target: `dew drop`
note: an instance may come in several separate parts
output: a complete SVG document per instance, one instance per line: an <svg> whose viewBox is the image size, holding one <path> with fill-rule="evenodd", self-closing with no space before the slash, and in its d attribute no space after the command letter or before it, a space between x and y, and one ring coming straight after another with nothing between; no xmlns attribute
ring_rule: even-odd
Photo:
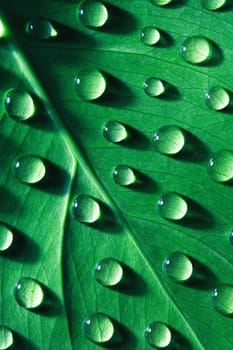
<svg viewBox="0 0 233 350"><path fill-rule="evenodd" d="M215 86L208 90L205 95L205 99L206 103L209 108L217 111L222 110L229 106L230 102L230 96L227 90L222 87L218 86Z"/></svg>
<svg viewBox="0 0 233 350"><path fill-rule="evenodd" d="M7 27L5 25L2 20L1 18L0 20L0 39L2 39L6 37L7 37L8 33Z"/></svg>
<svg viewBox="0 0 233 350"><path fill-rule="evenodd" d="M233 229L230 234L229 239L232 246L233 244Z"/></svg>
<svg viewBox="0 0 233 350"><path fill-rule="evenodd" d="M35 113L35 105L33 100L31 96L28 92L24 90L20 90L12 88L12 89L8 90L5 95L4 98L4 103L5 109L9 116L13 118L14 120L19 121L24 121L32 117Z"/></svg>
<svg viewBox="0 0 233 350"><path fill-rule="evenodd" d="M210 159L208 163L208 171L209 175L214 181L222 183L225 182L229 181L233 179L233 152L229 150L224 149L215 153Z"/></svg>
<svg viewBox="0 0 233 350"><path fill-rule="evenodd" d="M113 176L114 182L120 185L125 186L129 186L136 183L136 179L137 180L134 172L133 169L126 165L119 165L114 169L113 174Z"/></svg>
<svg viewBox="0 0 233 350"><path fill-rule="evenodd" d="M146 328L145 333L145 337L148 343L149 344L153 347L158 348L165 348L169 346L171 342L172 337L171 332L167 325L161 322L157 321L152 323Z"/></svg>
<svg viewBox="0 0 233 350"><path fill-rule="evenodd" d="M227 5L228 1L229 0L201 0L201 3L204 8L208 10L213 11L220 9Z"/></svg>
<svg viewBox="0 0 233 350"><path fill-rule="evenodd" d="M111 120L105 124L103 131L103 134L106 140L113 143L119 143L126 140L128 137L128 133L125 126L121 123L117 121Z"/></svg>
<svg viewBox="0 0 233 350"><path fill-rule="evenodd" d="M211 43L206 37L202 36L192 36L185 39L180 48L181 57L187 62L193 64L200 64L205 63L211 59L213 51L213 48Z"/></svg>
<svg viewBox="0 0 233 350"><path fill-rule="evenodd" d="M167 192L161 196L157 204L157 209L160 216L165 219L172 220L180 220L184 218L187 213L188 209L188 206L186 201L182 196L175 192Z"/></svg>
<svg viewBox="0 0 233 350"><path fill-rule="evenodd" d="M228 315L232 315L233 313L233 286L229 284L221 284L211 292L211 302L214 308L220 313L227 316Z"/></svg>
<svg viewBox="0 0 233 350"><path fill-rule="evenodd" d="M101 211L99 203L95 199L90 196L86 195L80 195L74 199L72 206L72 214L75 219L80 222L90 224L90 223L94 223L99 219L101 215Z"/></svg>
<svg viewBox="0 0 233 350"><path fill-rule="evenodd" d="M120 263L120 262L115 259L111 258L107 258L100 261L99 261L94 270L94 276L97 281L101 284L105 286L109 286L109 287L118 285L122 282L123 274L123 269Z"/></svg>
<svg viewBox="0 0 233 350"><path fill-rule="evenodd" d="M99 98L103 95L106 89L106 80L103 74L98 70L94 68L87 68L82 70L81 70L75 79L75 84L77 93L81 99L89 101L98 99Z"/></svg>
<svg viewBox="0 0 233 350"><path fill-rule="evenodd" d="M165 85L163 81L157 78L153 77L151 77L146 80L144 84L144 90L146 94L152 97L156 97L160 96L165 93L166 90Z"/></svg>
<svg viewBox="0 0 233 350"><path fill-rule="evenodd" d="M5 251L10 248L11 244L12 246L13 238L13 234L12 232L7 226L0 222L0 251Z"/></svg>
<svg viewBox="0 0 233 350"><path fill-rule="evenodd" d="M34 184L39 182L45 177L46 173L46 168L43 160L39 157L34 155L28 154L23 154L16 158L13 163L12 168L12 172L15 178L19 181L23 183L30 184Z"/></svg>
<svg viewBox="0 0 233 350"><path fill-rule="evenodd" d="M12 347L14 343L14 339L12 331L7 327L5 326L0 326L0 350L3 350L8 349Z"/></svg>
<svg viewBox="0 0 233 350"><path fill-rule="evenodd" d="M58 33L55 29L51 22L45 19L39 18L34 18L36 19L31 19L26 25L26 32L28 35L34 39L44 40L55 37L59 34Z"/></svg>
<svg viewBox="0 0 233 350"><path fill-rule="evenodd" d="M167 257L163 263L162 267L165 274L174 280L178 282L182 282L186 281L191 277L193 270L193 268L191 260L184 254L180 252L173 252Z"/></svg>
<svg viewBox="0 0 233 350"><path fill-rule="evenodd" d="M160 41L161 37L160 32L157 28L150 26L148 26L143 29L141 33L141 41L146 45L151 46L155 45Z"/></svg>
<svg viewBox="0 0 233 350"><path fill-rule="evenodd" d="M181 128L171 125L166 126L162 127L154 134L153 139L154 143L154 147L156 151L162 154L169 155L174 155L178 153L183 149L185 142L185 137L184 133Z"/></svg>
<svg viewBox="0 0 233 350"><path fill-rule="evenodd" d="M154 5L161 6L165 6L170 4L175 1L173 0L150 0L150 2Z"/></svg>
<svg viewBox="0 0 233 350"><path fill-rule="evenodd" d="M101 1L93 0L85 0L81 2L81 3L78 10L78 13L81 23L85 26L93 28L99 28L104 26L108 20L109 16L108 11L106 7Z"/></svg>
<svg viewBox="0 0 233 350"><path fill-rule="evenodd" d="M115 330L114 324L113 323L109 316L106 315L102 313L95 313L91 315L84 321L83 328L83 332L86 337L86 338L95 343L100 344L105 344L111 342L114 336Z"/></svg>
<svg viewBox="0 0 233 350"><path fill-rule="evenodd" d="M25 278L22 278L16 283L14 291L15 298L18 304L23 307L27 309L34 309L39 308L42 304L44 300L44 292L42 288L41 284L34 279L27 277L23 277Z"/></svg>

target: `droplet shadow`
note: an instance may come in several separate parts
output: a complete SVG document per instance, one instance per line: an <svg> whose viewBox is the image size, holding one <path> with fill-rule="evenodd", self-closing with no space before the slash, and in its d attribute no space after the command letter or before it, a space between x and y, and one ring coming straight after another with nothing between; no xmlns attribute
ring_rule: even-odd
<svg viewBox="0 0 233 350"><path fill-rule="evenodd" d="M151 177L146 174L145 174L140 171L133 168L131 168L133 171L136 178L136 182L133 183L126 187L139 192L151 193L152 194L156 192L157 188L157 186L155 182Z"/></svg>
<svg viewBox="0 0 233 350"><path fill-rule="evenodd" d="M156 99L167 101L176 101L181 99L181 94L177 87L176 87L170 83L166 81L163 81L163 83L165 87L165 92L158 96L153 97Z"/></svg>
<svg viewBox="0 0 233 350"><path fill-rule="evenodd" d="M35 106L35 115L31 118L27 120L20 122L23 124L27 124L34 128L35 128L50 132L54 132L56 130L55 126L50 118L49 119L48 113L45 107L39 98L34 94L30 93L33 99Z"/></svg>
<svg viewBox="0 0 233 350"><path fill-rule="evenodd" d="M109 348L117 350L119 350L119 347L123 345L123 344L127 344L127 348L132 349L134 349L136 345L136 340L134 335L129 328L124 325L118 321L111 317L110 317L116 329L116 334L114 338L113 337L113 341L108 344L106 344L106 347Z"/></svg>
<svg viewBox="0 0 233 350"><path fill-rule="evenodd" d="M179 221L181 225L189 227L193 229L199 229L210 228L214 226L214 219L212 214L206 209L205 208L195 201L187 197L183 196L184 200L187 202L188 206L188 212L184 218Z"/></svg>
<svg viewBox="0 0 233 350"><path fill-rule="evenodd" d="M24 349L31 350L41 350L41 349L31 342L31 340L18 333L14 331L15 344L13 345L12 350L20 350Z"/></svg>
<svg viewBox="0 0 233 350"><path fill-rule="evenodd" d="M168 33L163 30L158 28L160 35L160 40L153 46L160 48L168 48L174 45L174 41L175 42L172 36Z"/></svg>
<svg viewBox="0 0 233 350"><path fill-rule="evenodd" d="M130 126L123 123L120 123L125 126L126 130L127 130L128 136L126 139L119 143L120 144L128 148L141 149L145 149L149 148L150 144L150 140L140 131Z"/></svg>
<svg viewBox="0 0 233 350"><path fill-rule="evenodd" d="M61 302L59 298L51 289L39 282L41 285L44 292L44 300L41 306L37 309L35 309L35 312L41 314L45 315L47 317L54 317L58 316L61 312L62 310L62 306Z"/></svg>
<svg viewBox="0 0 233 350"><path fill-rule="evenodd" d="M191 277L188 281L186 281L185 285L191 288L193 288L203 290L208 290L216 285L218 281L217 278L213 272L205 265L199 261L192 257L189 257L193 265L193 273Z"/></svg>
<svg viewBox="0 0 233 350"><path fill-rule="evenodd" d="M170 329L172 334L172 339L171 344L166 348L169 350L194 350L191 344L187 338L173 327L169 326Z"/></svg>
<svg viewBox="0 0 233 350"><path fill-rule="evenodd" d="M209 39L208 39L212 47L213 52L211 57L210 60L203 64L204 65L211 67L212 66L217 66L221 64L224 58L223 52L221 48L213 41Z"/></svg>

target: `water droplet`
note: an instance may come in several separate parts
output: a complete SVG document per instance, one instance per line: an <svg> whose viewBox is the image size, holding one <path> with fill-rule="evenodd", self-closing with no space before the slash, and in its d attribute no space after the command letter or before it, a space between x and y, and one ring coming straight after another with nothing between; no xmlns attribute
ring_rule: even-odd
<svg viewBox="0 0 233 350"><path fill-rule="evenodd" d="M41 284L34 279L28 277L24 277L19 280L16 284L14 291L15 298L18 304L23 307L29 309L34 309L39 308L42 304L44 300L44 292L42 288Z"/></svg>
<svg viewBox="0 0 233 350"><path fill-rule="evenodd" d="M113 323L111 319L106 315L102 313L95 313L91 315L84 321L83 327L83 331L86 338L95 343L100 344L105 344L111 342L114 336L115 328Z"/></svg>
<svg viewBox="0 0 233 350"><path fill-rule="evenodd" d="M161 6L165 6L170 4L175 0L150 0L150 2L154 5Z"/></svg>
<svg viewBox="0 0 233 350"><path fill-rule="evenodd" d="M128 137L128 133L125 126L121 123L117 121L111 120L109 121L108 121L104 127L103 134L107 141L114 143L119 143L126 140Z"/></svg>
<svg viewBox="0 0 233 350"><path fill-rule="evenodd" d="M28 154L23 154L16 158L12 166L12 172L15 178L19 181L23 183L30 184L34 184L40 182L45 176L46 172L46 168L43 160L39 157L34 155Z"/></svg>
<svg viewBox="0 0 233 350"><path fill-rule="evenodd" d="M99 219L101 215L101 211L99 203L93 198L87 195L80 195L74 199L72 206L72 214L75 219L80 222L85 223L94 223Z"/></svg>
<svg viewBox="0 0 233 350"><path fill-rule="evenodd" d="M106 7L101 1L91 0L85 0L80 4L79 8L78 13L80 20L82 24L88 27L97 28L103 27L106 23L108 20L109 15Z"/></svg>
<svg viewBox="0 0 233 350"><path fill-rule="evenodd" d="M141 33L141 39L144 44L150 46L156 45L160 40L161 38L160 32L157 28L150 26L144 28Z"/></svg>
<svg viewBox="0 0 233 350"><path fill-rule="evenodd" d="M118 165L114 170L113 174L113 178L115 182L116 183L123 186L129 186L136 183L136 179L137 180L134 172L133 169L126 165Z"/></svg>
<svg viewBox="0 0 233 350"><path fill-rule="evenodd" d="M230 242L233 246L233 230L232 230L229 237Z"/></svg>
<svg viewBox="0 0 233 350"><path fill-rule="evenodd" d="M215 153L210 159L208 165L208 171L209 175L214 181L223 183L229 181L233 179L233 152L229 150L224 149Z"/></svg>
<svg viewBox="0 0 233 350"><path fill-rule="evenodd" d="M4 101L5 109L9 116L16 120L17 121L24 121L32 117L35 113L35 107L34 102L31 96L27 91L15 89L14 88L7 91L4 97Z"/></svg>
<svg viewBox="0 0 233 350"><path fill-rule="evenodd" d="M104 93L106 89L106 80L103 74L98 70L94 68L88 68L81 70L75 79L76 90L80 98L84 100L94 100L100 98Z"/></svg>
<svg viewBox="0 0 233 350"><path fill-rule="evenodd" d="M0 350L3 350L8 349L13 346L14 342L14 339L12 331L7 327L5 326L0 326Z"/></svg>
<svg viewBox="0 0 233 350"><path fill-rule="evenodd" d="M6 37L8 35L8 31L7 28L3 22L1 18L0 21L0 37L1 39Z"/></svg>
<svg viewBox="0 0 233 350"><path fill-rule="evenodd" d="M188 209L188 206L186 201L182 196L177 193L173 192L167 192L161 196L157 204L158 213L162 218L170 220L180 220L184 218L187 213Z"/></svg>
<svg viewBox="0 0 233 350"><path fill-rule="evenodd" d="M167 325L161 322L152 322L146 329L145 332L145 337L148 343L152 346L158 348L165 348L170 345L172 337L171 332Z"/></svg>
<svg viewBox="0 0 233 350"><path fill-rule="evenodd" d="M227 5L228 1L229 0L201 0L201 3L202 5L205 9L213 11L216 10L220 9Z"/></svg>
<svg viewBox="0 0 233 350"><path fill-rule="evenodd" d="M233 286L229 284L221 284L211 292L211 302L214 308L220 313L224 315L232 315L233 313Z"/></svg>
<svg viewBox="0 0 233 350"><path fill-rule="evenodd" d="M209 108L217 111L220 110L224 109L229 106L230 102L230 96L227 90L219 86L215 86L208 90L205 95L205 99L206 103Z"/></svg>
<svg viewBox="0 0 233 350"><path fill-rule="evenodd" d="M180 127L170 125L162 127L155 133L153 138L155 150L160 153L167 155L174 155L178 153L183 149L185 142L185 137L184 133Z"/></svg>
<svg viewBox="0 0 233 350"><path fill-rule="evenodd" d="M95 268L94 273L95 279L101 284L105 286L109 286L109 287L118 285L122 281L123 275L123 269L120 263L116 260L112 258L107 258L100 261L99 261Z"/></svg>
<svg viewBox="0 0 233 350"><path fill-rule="evenodd" d="M180 252L173 252L167 257L163 263L163 270L166 274L168 276L178 282L183 282L187 280L191 277L193 270L193 268L191 260L184 254Z"/></svg>
<svg viewBox="0 0 233 350"><path fill-rule="evenodd" d="M26 31L29 36L35 39L44 40L54 37L55 37L59 34L58 33L53 26L51 22L45 19L39 18L34 18L36 19L31 19L26 25Z"/></svg>
<svg viewBox="0 0 233 350"><path fill-rule="evenodd" d="M200 64L205 63L210 60L211 56L212 58L213 48L211 42L206 38L203 36L192 36L185 39L180 48L181 57L187 62L191 63L192 64Z"/></svg>
<svg viewBox="0 0 233 350"><path fill-rule="evenodd" d="M13 239L13 234L12 232L7 226L0 222L0 251L6 251L12 245Z"/></svg>
<svg viewBox="0 0 233 350"><path fill-rule="evenodd" d="M153 77L151 77L146 80L144 84L144 90L146 94L152 97L156 97L160 96L165 93L166 87L165 88L165 83L161 80L157 78Z"/></svg>

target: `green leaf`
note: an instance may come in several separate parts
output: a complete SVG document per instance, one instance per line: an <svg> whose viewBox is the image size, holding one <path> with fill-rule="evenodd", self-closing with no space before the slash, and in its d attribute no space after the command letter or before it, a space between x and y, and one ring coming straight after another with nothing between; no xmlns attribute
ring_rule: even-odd
<svg viewBox="0 0 233 350"><path fill-rule="evenodd" d="M232 317L233 305L231 288L216 302L221 295L221 285L232 285L232 248L229 239L232 228L232 182L219 183L213 178L232 175L232 153L224 153L222 167L216 175L212 167L208 172L208 160L219 150L232 150L232 106L217 111L208 107L205 101L205 93L215 86L225 88L231 99L232 81L231 64L233 57L231 38L233 29L231 4L217 11L208 11L196 0L174 1L168 6L155 6L152 1L137 0L109 1L103 2L110 13L109 21L99 29L84 26L78 15L79 2L56 0L25 1L1 0L3 26L7 35L0 42L1 68L1 98L3 102L9 89L26 89L34 100L36 111L32 118L19 122L11 118L1 103L1 188L0 221L12 230L14 238L12 246L1 254L1 323L13 331L16 349L69 349L93 350L103 345L89 341L83 332L84 321L95 312L106 314L113 320L116 332L121 334L119 344L109 344L119 350L138 350L151 348L143 333L152 322L162 322L170 328L172 340L168 348L181 349L232 349ZM24 153L40 157L46 166L46 178L35 184L22 183L12 169L15 159ZM41 283L45 296L44 305L33 310L20 306L15 297L14 286L22 277L30 277ZM181 57L180 46L190 36L206 37L212 50L210 59L200 64L192 64ZM95 265L105 258L117 259L123 269L124 280L117 287L105 286L97 281L94 275ZM177 126L181 129L180 139L171 140L169 146L173 151L185 135L184 149L172 156L157 152L153 136L158 130L167 126ZM76 78L85 69L98 69L99 73L91 71L92 78L102 84L98 92L88 80L88 90L81 91L86 97L101 93L106 82L106 93L98 99L87 101L80 97ZM53 37L42 40L26 34L26 24L35 17L51 21ZM102 134L107 121L120 121L130 135L126 142L111 143ZM93 200L96 210L92 215L93 223L79 222L73 203L80 205L79 198ZM145 45L140 37L142 29L149 26L159 28L163 39L158 45ZM144 83L153 77L161 80L167 89L158 98L144 92ZM114 170L119 165L125 165L132 169L138 182L125 187ZM170 220L156 207L159 200L168 200L166 193L182 195L169 206ZM185 254L190 260L181 255L182 263L176 271L171 269L175 251ZM98 325L99 336L103 338L108 330ZM194 48L199 56L206 53L198 47L197 39ZM100 207L101 218L95 221L95 215ZM217 98L213 103L222 104L226 100ZM185 214L187 202L188 212L184 219L178 219ZM218 297L211 296L217 287ZM85 209L82 215L89 215Z"/></svg>

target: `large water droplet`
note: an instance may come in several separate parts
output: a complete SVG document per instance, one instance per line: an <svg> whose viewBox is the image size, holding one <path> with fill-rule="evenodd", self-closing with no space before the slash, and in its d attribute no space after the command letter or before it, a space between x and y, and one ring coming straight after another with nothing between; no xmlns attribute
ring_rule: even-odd
<svg viewBox="0 0 233 350"><path fill-rule="evenodd" d="M145 337L147 341L152 347L159 348L165 348L170 345L172 337L171 332L167 325L161 322L153 322L146 328L145 333Z"/></svg>
<svg viewBox="0 0 233 350"><path fill-rule="evenodd" d="M187 213L188 209L188 206L186 201L182 196L175 192L167 192L161 196L157 204L157 207L159 215L163 218L170 220L180 220L184 218Z"/></svg>
<svg viewBox="0 0 233 350"><path fill-rule="evenodd" d="M7 226L0 222L0 251L6 251L12 245L13 239L13 234L12 232Z"/></svg>
<svg viewBox="0 0 233 350"><path fill-rule="evenodd" d="M201 0L201 3L204 8L208 10L214 11L222 8L228 4L228 0Z"/></svg>
<svg viewBox="0 0 233 350"><path fill-rule="evenodd" d="M16 120L17 121L24 121L32 117L35 113L35 107L34 102L31 96L27 91L15 89L14 88L7 91L4 97L4 103L5 109L9 116Z"/></svg>
<svg viewBox="0 0 233 350"><path fill-rule="evenodd" d="M101 284L105 286L109 286L109 287L118 285L122 281L123 275L123 269L120 263L115 259L111 258L107 258L100 261L99 261L95 268L94 273L95 279Z"/></svg>
<svg viewBox="0 0 233 350"><path fill-rule="evenodd" d="M146 80L144 84L144 90L146 94L152 97L156 97L160 96L165 93L166 89L165 84L161 79L153 77L151 77Z"/></svg>
<svg viewBox="0 0 233 350"><path fill-rule="evenodd" d="M45 19L39 18L34 18L36 19L31 19L26 25L26 31L29 36L35 39L44 40L54 37L56 37L58 34L51 22Z"/></svg>
<svg viewBox="0 0 233 350"><path fill-rule="evenodd" d="M185 142L185 137L184 133L181 128L171 125L162 127L155 133L153 138L155 150L160 153L168 155L174 155L178 153L183 149Z"/></svg>
<svg viewBox="0 0 233 350"><path fill-rule="evenodd" d="M178 282L183 282L187 280L191 277L193 270L193 268L191 260L184 254L180 252L173 252L167 257L163 263L163 270L166 274L168 276L174 280Z"/></svg>
<svg viewBox="0 0 233 350"><path fill-rule="evenodd" d="M0 326L0 350L4 350L8 349L12 347L14 343L14 339L12 331L7 327L5 326Z"/></svg>
<svg viewBox="0 0 233 350"><path fill-rule="evenodd" d="M207 105L210 109L217 110L222 110L229 106L230 102L230 96L227 90L219 86L216 86L211 88L206 92L205 96L205 100Z"/></svg>
<svg viewBox="0 0 233 350"><path fill-rule="evenodd" d="M84 321L83 327L83 331L86 338L95 343L100 344L106 344L112 341L113 337L114 337L115 329L114 325L111 319L106 315L102 313L95 313L91 315Z"/></svg>
<svg viewBox="0 0 233 350"><path fill-rule="evenodd" d="M126 165L118 165L114 170L113 174L113 178L115 182L116 183L123 186L129 186L136 183L136 179L137 180L133 169Z"/></svg>
<svg viewBox="0 0 233 350"><path fill-rule="evenodd" d="M103 27L106 23L108 19L109 16L108 11L106 7L101 1L91 0L86 0L82 1L79 7L78 12L79 17L82 24L88 27L97 28Z"/></svg>
<svg viewBox="0 0 233 350"><path fill-rule="evenodd" d="M165 6L170 4L175 0L150 0L150 2L154 5L161 6Z"/></svg>
<svg viewBox="0 0 233 350"><path fill-rule="evenodd" d="M88 68L81 70L75 79L76 90L80 98L84 100L95 100L101 97L104 93L106 89L106 80L103 74L98 70L94 68Z"/></svg>
<svg viewBox="0 0 233 350"><path fill-rule="evenodd" d="M15 178L19 181L23 183L30 184L34 184L39 182L45 177L46 173L46 168L43 160L39 157L34 155L28 154L23 154L16 158L12 166L12 172Z"/></svg>
<svg viewBox="0 0 233 350"><path fill-rule="evenodd" d="M85 223L94 223L99 219L101 215L101 211L99 203L93 198L87 195L80 195L74 199L72 206L72 214L75 219L80 222Z"/></svg>
<svg viewBox="0 0 233 350"><path fill-rule="evenodd" d="M117 121L111 120L107 122L104 127L103 134L107 141L114 143L119 143L126 140L128 137L128 133L125 126L121 123Z"/></svg>
<svg viewBox="0 0 233 350"><path fill-rule="evenodd" d="M224 315L233 315L233 286L229 284L221 284L211 292L211 302L214 308L220 313Z"/></svg>
<svg viewBox="0 0 233 350"><path fill-rule="evenodd" d="M141 41L146 45L151 46L155 45L160 41L161 37L160 32L157 28L150 26L144 28L141 33Z"/></svg>
<svg viewBox="0 0 233 350"><path fill-rule="evenodd" d="M212 56L213 50L212 44L211 43L208 39L203 36L192 36L185 39L180 48L181 57L187 62L191 63L192 64L201 64L206 62L209 61Z"/></svg>
<svg viewBox="0 0 233 350"><path fill-rule="evenodd" d="M24 277L19 280L16 284L14 291L15 298L18 304L23 307L29 309L34 309L39 308L42 304L44 300L44 292L42 288L41 284L34 279L28 277Z"/></svg>
<svg viewBox="0 0 233 350"><path fill-rule="evenodd" d="M214 181L223 183L229 181L233 179L233 152L229 150L224 149L215 153L210 159L208 165L208 171L209 175Z"/></svg>

